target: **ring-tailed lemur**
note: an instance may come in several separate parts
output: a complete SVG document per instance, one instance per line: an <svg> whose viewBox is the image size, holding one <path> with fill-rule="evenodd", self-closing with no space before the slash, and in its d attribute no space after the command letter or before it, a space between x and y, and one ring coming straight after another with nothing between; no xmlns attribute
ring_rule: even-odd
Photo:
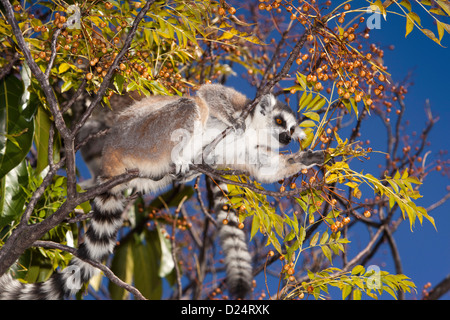
<svg viewBox="0 0 450 320"><path fill-rule="evenodd" d="M262 97L260 102L250 113L246 119L239 119L240 114L249 103L247 98L233 89L219 85L203 85L195 97L168 97L158 96L145 98L120 113L115 124L109 131L106 137L101 160L102 174L97 178L100 182L133 169L139 169L139 177L127 183L115 187L94 199L91 223L86 232L84 241L78 248L78 258L74 257L67 268L56 272L47 282L32 284L24 284L12 279L10 275L0 276L0 298L9 299L60 299L75 293L96 273L96 269L83 260L102 261L112 253L116 243L117 232L122 223L122 214L125 199L121 192L130 187L142 192L155 192L167 186L177 179L189 180L200 174L190 169L190 165L206 162L214 168L227 168L244 170L260 182L274 182L293 175L304 169L324 163L324 153L320 151L302 151L292 154L279 154L278 145L286 145L293 139L303 138L304 134L298 126L294 112L286 105L278 101L270 94ZM230 125L236 127L215 148L211 153L203 157L203 150L214 138ZM229 273L236 271L231 266ZM222 242L226 244L226 236Z"/></svg>

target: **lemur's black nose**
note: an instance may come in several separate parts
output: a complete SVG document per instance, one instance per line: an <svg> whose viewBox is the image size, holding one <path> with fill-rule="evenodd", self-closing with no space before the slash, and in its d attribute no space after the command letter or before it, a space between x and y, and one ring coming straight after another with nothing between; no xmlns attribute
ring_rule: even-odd
<svg viewBox="0 0 450 320"><path fill-rule="evenodd" d="M289 144L291 140L291 136L286 132L284 132L279 135L279 139L280 143L285 144Z"/></svg>

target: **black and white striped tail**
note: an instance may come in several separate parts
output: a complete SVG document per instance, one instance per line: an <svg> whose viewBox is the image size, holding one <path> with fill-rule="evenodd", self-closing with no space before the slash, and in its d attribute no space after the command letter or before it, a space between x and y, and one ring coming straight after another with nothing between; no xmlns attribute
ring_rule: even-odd
<svg viewBox="0 0 450 320"><path fill-rule="evenodd" d="M12 278L11 274L6 274L0 277L0 299L7 300L16 300L20 299L33 300L49 300L62 299L78 292L84 284L88 282L95 274L97 269L82 260L87 259L100 262L110 255L113 251L116 244L116 238L117 232L122 223L122 214L124 203L122 195L117 195L110 193L105 193L95 198L93 204L93 216L89 227L85 234L84 241L79 247L77 257L74 257L66 268L57 272L48 280L44 282L32 284L24 284Z"/></svg>
<svg viewBox="0 0 450 320"><path fill-rule="evenodd" d="M223 194L228 192L227 185L221 182L218 186L213 183L213 188L214 206L219 228L218 232L221 246L223 250L225 258L226 274L226 281L228 290L234 298L245 298L250 291L252 286L252 274L251 257L248 249L245 231L238 228L239 221L234 210L230 209L228 205L226 205L227 199ZM225 218L229 222L226 224L222 223Z"/></svg>

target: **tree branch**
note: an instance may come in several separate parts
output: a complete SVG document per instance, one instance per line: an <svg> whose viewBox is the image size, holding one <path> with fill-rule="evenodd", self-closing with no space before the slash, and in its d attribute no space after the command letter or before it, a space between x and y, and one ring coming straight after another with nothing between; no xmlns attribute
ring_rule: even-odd
<svg viewBox="0 0 450 320"><path fill-rule="evenodd" d="M87 259L78 255L78 250L74 248L54 242L50 241L38 241L40 240L34 242L32 246L37 247L56 249L68 252L85 262L102 271L107 278L113 283L123 288L135 296L138 300L146 300L139 290L123 281L119 278L106 266L99 262L89 259Z"/></svg>
<svg viewBox="0 0 450 320"><path fill-rule="evenodd" d="M446 293L450 291L450 274L449 274L438 284L429 292L427 296L424 297L424 300L436 300L443 296Z"/></svg>

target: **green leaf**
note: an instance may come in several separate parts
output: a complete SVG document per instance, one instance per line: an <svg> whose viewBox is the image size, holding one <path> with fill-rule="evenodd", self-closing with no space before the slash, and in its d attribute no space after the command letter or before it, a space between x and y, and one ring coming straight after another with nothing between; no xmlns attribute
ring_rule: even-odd
<svg viewBox="0 0 450 320"><path fill-rule="evenodd" d="M307 110L316 111L320 110L325 104L327 100L319 95L318 94L307 108Z"/></svg>
<svg viewBox="0 0 450 320"><path fill-rule="evenodd" d="M320 120L320 115L315 112L306 112L302 114L304 115L304 116L309 118L314 121L319 122Z"/></svg>
<svg viewBox="0 0 450 320"><path fill-rule="evenodd" d="M306 95L306 91L305 91L301 98L299 102L299 111L308 106L311 101L312 100L314 95L310 92L310 93Z"/></svg>
<svg viewBox="0 0 450 320"><path fill-rule="evenodd" d="M118 73L116 74L115 74L113 83L117 91L121 94L123 91L123 85L125 81L125 77Z"/></svg>
<svg viewBox="0 0 450 320"><path fill-rule="evenodd" d="M322 245L326 243L329 237L328 231L327 233L326 230L322 235L322 236L320 240L320 245Z"/></svg>
<svg viewBox="0 0 450 320"><path fill-rule="evenodd" d="M157 226L157 231L158 233L161 250L160 264L158 274L159 277L163 278L170 274L174 269L175 265L172 255L171 250L171 244L169 240L163 235L159 226Z"/></svg>
<svg viewBox="0 0 450 320"><path fill-rule="evenodd" d="M34 139L36 147L37 155L37 160L36 173L40 174L39 173L47 167L48 163L48 151L49 133L51 122L50 117L44 109L41 104L38 108L37 113L35 119L35 134Z"/></svg>
<svg viewBox="0 0 450 320"><path fill-rule="evenodd" d="M306 232L304 227L301 227L300 229L298 238L299 244L300 245L302 244L306 237Z"/></svg>
<svg viewBox="0 0 450 320"><path fill-rule="evenodd" d="M61 93L63 93L69 90L73 85L72 81L68 80L70 81L65 81L63 85L61 87Z"/></svg>
<svg viewBox="0 0 450 320"><path fill-rule="evenodd" d="M301 141L301 147L303 150L310 146L314 138L314 133L313 129L309 128L307 128L303 129L303 130L306 135L306 138L302 140Z"/></svg>
<svg viewBox="0 0 450 320"><path fill-rule="evenodd" d="M161 255L161 249L158 236L157 231L146 231L145 242L140 242L133 246L134 274L134 283L136 288L148 299L160 299L162 295L162 279L158 276L159 268L159 263Z"/></svg>
<svg viewBox="0 0 450 320"><path fill-rule="evenodd" d="M65 72L71 68L71 66L67 63L63 63L61 64L60 64L58 69L58 73L61 74Z"/></svg>
<svg viewBox="0 0 450 320"><path fill-rule="evenodd" d="M134 265L132 245L134 244L134 241L130 240L121 245L116 247L114 256L111 265L111 269L115 275L125 282L131 285L133 278ZM111 282L109 282L108 289L112 300L122 300L127 299L129 292L123 288L118 286Z"/></svg>
<svg viewBox="0 0 450 320"><path fill-rule="evenodd" d="M325 245L321 247L321 249L326 258L328 259L331 264L332 264L332 254L330 248L327 246Z"/></svg>
<svg viewBox="0 0 450 320"><path fill-rule="evenodd" d="M387 286L383 286L383 291L386 291L387 292L393 297L397 300L397 296L394 290L391 288Z"/></svg>
<svg viewBox="0 0 450 320"><path fill-rule="evenodd" d="M258 215L256 213L253 217L251 229L250 240L253 239L253 238L260 229L260 219Z"/></svg>
<svg viewBox="0 0 450 320"><path fill-rule="evenodd" d="M352 270L351 273L353 275L361 274L359 275L361 275L365 273L365 269L364 266L360 265L355 266Z"/></svg>
<svg viewBox="0 0 450 320"><path fill-rule="evenodd" d="M33 116L37 107L31 104L29 105L22 103L22 97L25 93L23 83L14 76L10 75L0 81L0 179L12 169L18 165L25 157L28 153L31 147L34 129Z"/></svg>
<svg viewBox="0 0 450 320"><path fill-rule="evenodd" d="M353 300L361 300L362 294L361 290L357 288L356 288L354 289L353 290Z"/></svg>
<svg viewBox="0 0 450 320"><path fill-rule="evenodd" d="M6 174L0 181L0 230L11 222L18 219L23 212L25 203L28 197L25 190L29 184L29 178L25 159L20 164Z"/></svg>
<svg viewBox="0 0 450 320"><path fill-rule="evenodd" d="M304 120L306 121L302 121L300 124L300 127L315 127L316 125L316 123L314 121L310 120Z"/></svg>
<svg viewBox="0 0 450 320"><path fill-rule="evenodd" d="M347 284L345 284L342 289L342 300L345 300L351 292L352 290L352 286Z"/></svg>
<svg viewBox="0 0 450 320"><path fill-rule="evenodd" d="M310 246L313 247L316 245L319 238L319 232L316 232L313 237L310 241Z"/></svg>

